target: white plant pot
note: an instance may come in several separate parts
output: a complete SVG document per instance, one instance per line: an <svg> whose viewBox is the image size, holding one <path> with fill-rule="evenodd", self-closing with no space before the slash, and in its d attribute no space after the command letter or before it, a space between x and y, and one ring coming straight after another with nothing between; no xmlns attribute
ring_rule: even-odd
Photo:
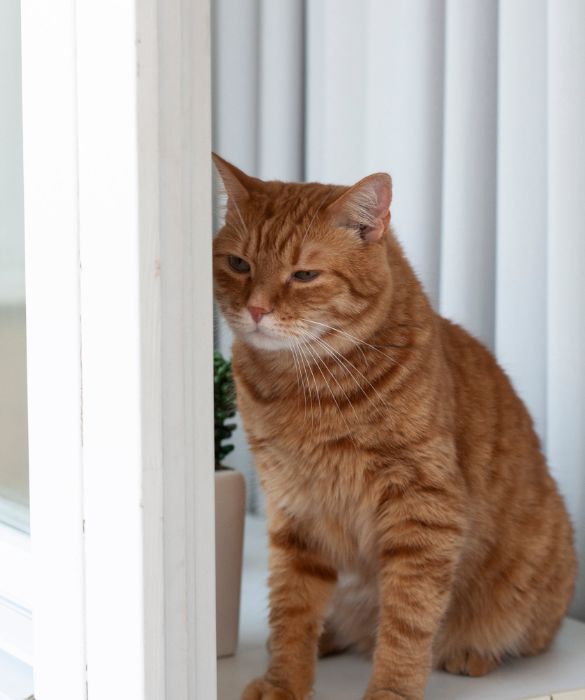
<svg viewBox="0 0 585 700"><path fill-rule="evenodd" d="M246 499L244 478L241 473L229 468L223 467L215 472L215 512L216 534L216 615L217 637L217 657L234 655L237 646L239 622L245 508Z"/></svg>

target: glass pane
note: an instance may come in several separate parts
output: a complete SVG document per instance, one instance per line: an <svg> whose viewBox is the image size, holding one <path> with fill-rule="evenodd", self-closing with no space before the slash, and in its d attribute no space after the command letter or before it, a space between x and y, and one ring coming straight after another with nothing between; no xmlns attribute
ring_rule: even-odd
<svg viewBox="0 0 585 700"><path fill-rule="evenodd" d="M0 7L0 521L28 532L29 515L26 382L26 349L24 268L22 125L21 90L20 2L1 2Z"/></svg>

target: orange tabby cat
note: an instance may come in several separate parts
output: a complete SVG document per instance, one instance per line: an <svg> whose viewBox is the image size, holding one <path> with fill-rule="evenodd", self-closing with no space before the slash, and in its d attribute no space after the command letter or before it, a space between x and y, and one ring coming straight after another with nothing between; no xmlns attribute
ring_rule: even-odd
<svg viewBox="0 0 585 700"><path fill-rule="evenodd" d="M353 648L373 651L373 671L364 697L368 700L421 700L432 665L454 673L482 675L495 668L505 656L538 654L551 643L572 598L576 567L572 530L563 502L548 471L529 414L490 352L460 327L436 315L390 228L391 177L373 174L351 187L259 181L215 156L228 196L226 220L213 245L216 298L235 335L233 363L239 405L266 497L270 539L270 665L264 677L253 681L243 693L243 700L305 700L312 692L316 655Z"/></svg>

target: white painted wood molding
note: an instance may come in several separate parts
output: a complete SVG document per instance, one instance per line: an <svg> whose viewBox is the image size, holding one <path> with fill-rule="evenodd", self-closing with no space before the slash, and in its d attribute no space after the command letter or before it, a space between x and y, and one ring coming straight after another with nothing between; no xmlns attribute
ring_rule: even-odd
<svg viewBox="0 0 585 700"><path fill-rule="evenodd" d="M2 562L2 576L0 582L0 649L28 665L32 665L32 623L31 616L32 558L30 552L30 539L28 535L0 522L0 562Z"/></svg>
<svg viewBox="0 0 585 700"><path fill-rule="evenodd" d="M117 700L212 700L216 697L214 586L212 390L211 180L209 7L207 0L105 0L99 3L62 0L49 4L22 0L25 211L32 547L34 574L33 600L35 700Z"/></svg>

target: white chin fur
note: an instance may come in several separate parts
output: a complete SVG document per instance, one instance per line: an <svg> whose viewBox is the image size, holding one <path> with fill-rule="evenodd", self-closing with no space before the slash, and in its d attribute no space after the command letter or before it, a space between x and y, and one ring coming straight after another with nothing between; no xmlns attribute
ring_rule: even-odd
<svg viewBox="0 0 585 700"><path fill-rule="evenodd" d="M290 341L286 338L276 338L268 335L262 332L252 331L254 332L246 333L241 335L242 339L250 345L258 349L274 351L282 350L290 348Z"/></svg>

